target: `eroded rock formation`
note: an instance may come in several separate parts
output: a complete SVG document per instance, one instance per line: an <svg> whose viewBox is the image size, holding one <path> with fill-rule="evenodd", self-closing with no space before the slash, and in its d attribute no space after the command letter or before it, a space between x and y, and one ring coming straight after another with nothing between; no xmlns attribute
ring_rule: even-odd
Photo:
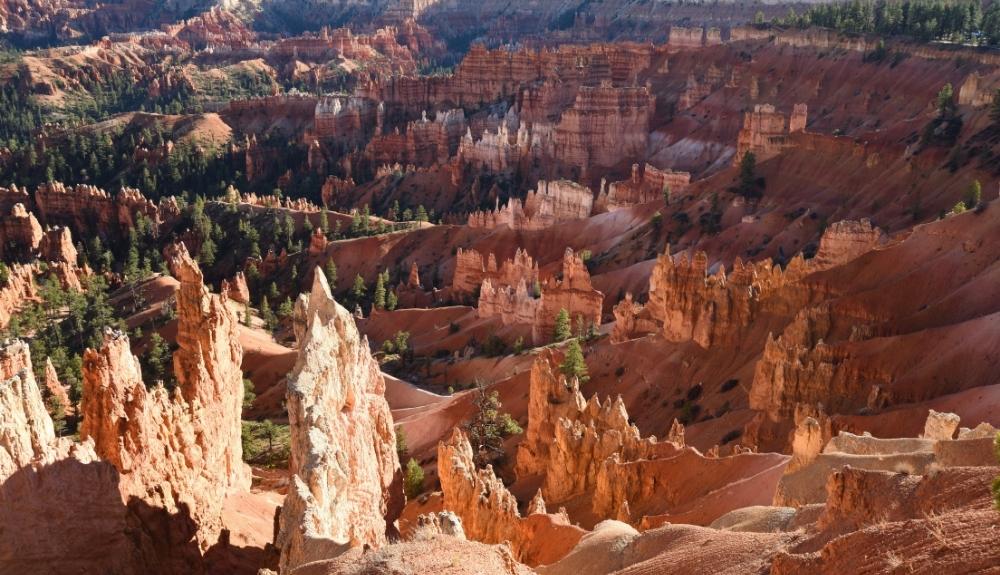
<svg viewBox="0 0 1000 575"><path fill-rule="evenodd" d="M589 273L583 261L568 248L564 254L561 280L550 278L541 283L539 297L529 292L525 279L521 278L515 286L495 286L490 278L483 280L477 311L480 317L499 317L504 324L527 324L532 326L532 337L536 344L551 340L560 310L566 310L575 327L586 330L599 324L604 295L592 287Z"/></svg>
<svg viewBox="0 0 1000 575"><path fill-rule="evenodd" d="M590 188L565 180L552 181L554 182L538 181L537 190L530 191L524 201L513 199L501 208L498 204L494 210L475 212L469 215L468 226L491 229L506 225L512 229L527 230L547 229L557 224L588 217L592 213L594 198Z"/></svg>
<svg viewBox="0 0 1000 575"><path fill-rule="evenodd" d="M287 402L291 434L290 468L293 478L281 514L277 545L281 551L281 569L289 570L313 560L330 558L358 546L380 547L385 544L403 504L402 475L395 447L395 434L389 409L384 397L384 380L364 338L359 335L352 316L333 299L323 273L316 269L311 293L300 296L295 309L296 333L300 347L299 357L288 379Z"/></svg>
<svg viewBox="0 0 1000 575"><path fill-rule="evenodd" d="M725 458L709 458L684 445L684 427L675 421L665 442L641 437L637 428L631 425L621 398L601 402L595 397L585 401L576 380L568 380L556 370L554 353L546 350L536 358L531 371L527 429L518 451L515 469L520 481L533 476L541 480L541 493L549 505L558 505L585 495L590 502L592 518L613 518L638 525L658 525L668 516L683 517L690 522L708 522L724 512L748 504L767 504L789 458L775 454L748 454ZM720 482L732 480L723 478L724 473L737 473L745 482L755 484L763 490L755 494L730 494L728 499L720 500L718 489L727 490L714 480L691 485L681 478L700 473L706 478L717 477ZM676 481L648 481L652 477L674 477Z"/></svg>
<svg viewBox="0 0 1000 575"><path fill-rule="evenodd" d="M789 118L777 111L773 105L765 104L757 104L752 111L745 113L743 127L739 133L736 153L734 161L737 165L747 152L752 152L758 162L774 157L784 148L789 145L788 134L804 130L807 118L807 108L805 104L796 104Z"/></svg>
<svg viewBox="0 0 1000 575"><path fill-rule="evenodd" d="M143 382L139 362L131 352L127 335L109 331L100 350L86 350L83 360L83 389L81 438L94 440L96 453L119 469L123 495L141 499L151 506L191 517L197 528L196 538L203 551L216 542L222 529L222 504L229 494L249 489L249 470L242 460L241 421L243 390L238 323L222 297L210 294L204 285L200 271L181 243L171 258L171 266L181 285L177 293L178 347L173 357L176 388L172 394L161 386L148 390Z"/></svg>
<svg viewBox="0 0 1000 575"><path fill-rule="evenodd" d="M497 260L494 254L490 253L485 259L477 250L458 248L455 258L455 268L451 287L454 292L462 294L471 294L480 288L485 280L489 279L494 286L502 285L515 286L523 280L526 285L534 286L539 280L538 265L525 250L518 248L513 258L506 259L498 266Z"/></svg>
<svg viewBox="0 0 1000 575"><path fill-rule="evenodd" d="M632 164L632 175L630 179L609 184L606 191L602 189L597 200L597 204L600 209L611 211L622 208L663 199L665 195L682 194L689 187L691 175L687 172L675 172L671 170L660 170L647 163L640 171L639 164Z"/></svg>

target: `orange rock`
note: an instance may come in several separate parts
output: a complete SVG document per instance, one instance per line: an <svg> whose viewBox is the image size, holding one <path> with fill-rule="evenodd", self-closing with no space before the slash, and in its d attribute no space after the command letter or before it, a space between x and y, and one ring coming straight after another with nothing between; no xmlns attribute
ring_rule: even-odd
<svg viewBox="0 0 1000 575"><path fill-rule="evenodd" d="M557 316L565 308L574 326L586 329L593 325L599 325L604 295L592 287L589 273L581 258L573 253L572 249L567 248L563 259L562 280L549 279L541 284L541 294L537 299L529 294L526 282L522 278L515 287L503 286L495 287L489 278L483 281L477 311L480 317L500 317L504 325L517 324L531 325L533 341L538 344L552 339Z"/></svg>
<svg viewBox="0 0 1000 575"><path fill-rule="evenodd" d="M499 267L495 255L490 253L486 259L476 250L458 248L455 261L455 268L451 287L454 292L462 294L471 294L481 287L485 280L489 279L494 286L516 286L523 280L527 286L534 286L539 280L538 265L525 250L518 248L513 258L505 259Z"/></svg>
<svg viewBox="0 0 1000 575"><path fill-rule="evenodd" d="M81 437L93 439L97 453L116 467L121 474L122 494L139 498L150 505L174 513L187 513L193 519L202 552L217 541L222 528L221 518L223 501L233 492L250 489L249 469L242 461L241 424L243 389L238 324L221 296L210 295L202 282L202 274L181 243L171 258L173 273L181 282L177 293L178 349L174 355L174 373L178 388L171 395L161 386L147 391L137 359L131 353L126 335L109 331L100 350L85 350L83 365L84 399L81 403Z"/></svg>

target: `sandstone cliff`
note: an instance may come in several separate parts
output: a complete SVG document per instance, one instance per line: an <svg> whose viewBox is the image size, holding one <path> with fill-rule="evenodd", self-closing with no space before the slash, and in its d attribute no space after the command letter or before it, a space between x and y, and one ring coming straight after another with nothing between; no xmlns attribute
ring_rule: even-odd
<svg viewBox="0 0 1000 575"><path fill-rule="evenodd" d="M352 316L333 299L323 273L317 268L311 294L301 296L295 305L296 332L299 342L299 357L288 379L287 402L291 432L290 466L293 477L281 514L277 545L281 551L281 569L288 570L313 560L330 558L358 546L380 547L385 544L403 504L402 476L395 448L395 434L389 408L384 397L384 380L364 338L359 335Z"/></svg>

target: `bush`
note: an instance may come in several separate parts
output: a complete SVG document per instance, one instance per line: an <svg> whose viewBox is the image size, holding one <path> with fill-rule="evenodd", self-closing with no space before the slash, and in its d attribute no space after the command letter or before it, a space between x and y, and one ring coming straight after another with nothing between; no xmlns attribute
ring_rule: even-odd
<svg viewBox="0 0 1000 575"><path fill-rule="evenodd" d="M408 498L412 499L417 497L423 491L424 473L422 469L415 459L410 458L406 465L404 484L404 490Z"/></svg>
<svg viewBox="0 0 1000 575"><path fill-rule="evenodd" d="M722 392L726 392L730 391L736 387L739 383L739 379L730 379L722 384L721 389Z"/></svg>

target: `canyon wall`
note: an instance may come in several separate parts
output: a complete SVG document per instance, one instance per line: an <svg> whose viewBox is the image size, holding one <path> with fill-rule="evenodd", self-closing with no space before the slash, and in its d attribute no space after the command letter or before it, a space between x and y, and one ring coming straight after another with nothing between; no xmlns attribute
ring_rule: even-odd
<svg viewBox="0 0 1000 575"><path fill-rule="evenodd" d="M21 341L6 342L0 353L0 526L0 573L115 573L123 575L166 572L145 532L136 528L119 490L119 475L113 466L98 459L92 442L75 443L68 438L57 438L40 390L31 368L31 360L27 344ZM53 528L53 517L59 517L59 528Z"/></svg>
<svg viewBox="0 0 1000 575"><path fill-rule="evenodd" d="M650 120L655 108L655 98L648 87L613 87L609 80L596 87L581 86L572 107L563 113L555 129L555 154L560 162L581 168L584 172L593 167L611 167L626 159L632 159L645 156L650 128Z"/></svg>
<svg viewBox="0 0 1000 575"><path fill-rule="evenodd" d="M299 342L299 356L288 378L287 402L291 434L290 468L292 480L282 511L276 544L281 552L281 568L283 572L313 560L335 557L353 547L379 547L386 544L403 505L402 476L397 455L392 417L384 396L384 380L364 338L359 335L352 316L334 300L323 273L317 268L311 292L300 296L294 314L296 336Z"/></svg>
<svg viewBox="0 0 1000 575"><path fill-rule="evenodd" d="M595 396L586 402L575 379L568 379L557 371L557 354L547 349L536 358L531 370L528 405L528 425L518 449L515 467L519 482L533 477L541 481L541 494L549 505L571 502L584 495L591 506L589 518L594 522L609 518L644 526L658 525L672 516L691 522L705 524L725 512L742 506L767 503L788 461L787 457L775 454L745 454L726 458L708 457L684 445L684 429L676 420L665 442L641 437L637 428L631 425L621 398L601 402ZM731 481L757 485L755 489L736 495L719 496ZM700 481L689 481L692 476L703 477ZM649 481L651 477L673 479Z"/></svg>

